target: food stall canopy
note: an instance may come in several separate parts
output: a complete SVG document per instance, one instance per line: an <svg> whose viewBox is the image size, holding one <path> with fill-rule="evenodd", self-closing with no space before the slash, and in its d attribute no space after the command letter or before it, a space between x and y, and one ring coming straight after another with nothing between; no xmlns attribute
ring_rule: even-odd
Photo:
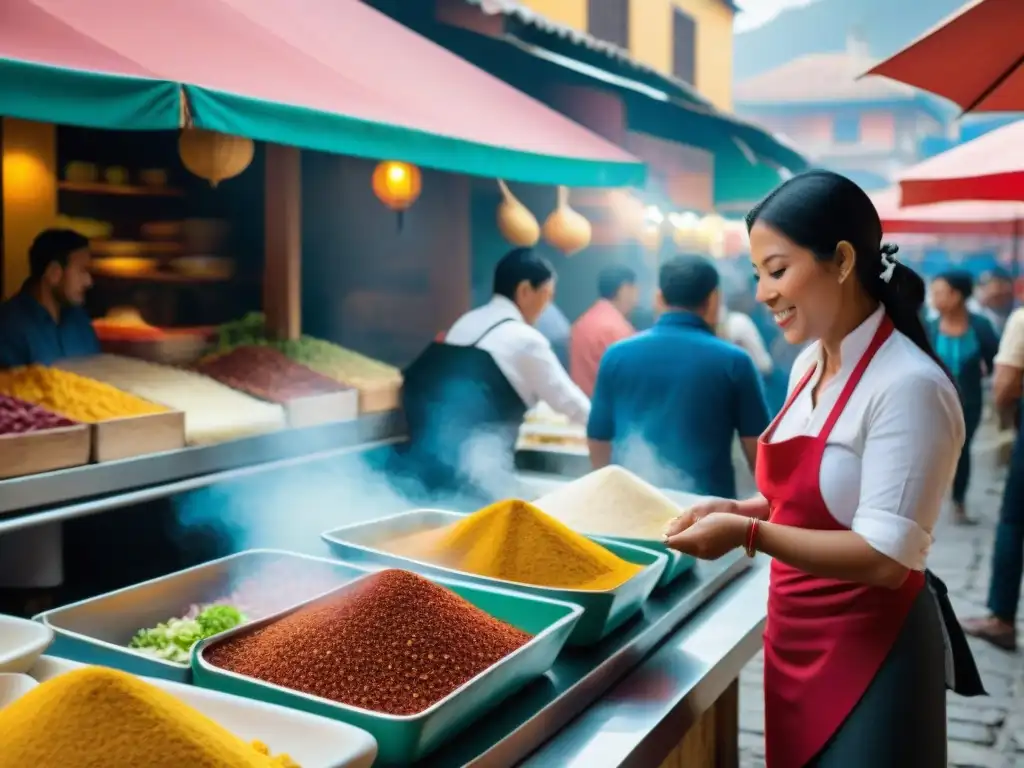
<svg viewBox="0 0 1024 768"><path fill-rule="evenodd" d="M623 150L357 0L5 0L0 6L0 115L109 129L176 129L188 120L196 127L275 143L363 157L398 159L437 169L540 184L615 186L643 183L645 166Z"/></svg>
<svg viewBox="0 0 1024 768"><path fill-rule="evenodd" d="M955 235L974 235L1015 236L1020 225L1024 220L1024 203L992 201L970 201L939 203L918 206L900 207L900 191L896 186L871 196L881 219L886 234L909 233Z"/></svg>
<svg viewBox="0 0 1024 768"><path fill-rule="evenodd" d="M1024 27L1024 4L1017 0L974 0L934 27L908 46L868 71L866 75L879 75L925 90L953 101L965 112L1010 112L1024 110L1024 47L1021 40L1021 31Z"/></svg>
<svg viewBox="0 0 1024 768"><path fill-rule="evenodd" d="M465 59L549 104L553 103L546 85L553 82L584 86L613 92L621 96L625 108L627 129L712 152L715 157L715 205L756 201L786 178L809 167L807 159L789 144L759 126L718 110L710 105L678 97L666 77L662 89L590 66L575 66L571 57L550 56L539 46L527 44L510 35L498 38L421 19L412 19L419 30Z"/></svg>
<svg viewBox="0 0 1024 768"><path fill-rule="evenodd" d="M905 206L950 201L983 200L994 201L1024 201L1024 119L1009 124L927 160L904 171L898 177L901 194L901 205Z"/></svg>

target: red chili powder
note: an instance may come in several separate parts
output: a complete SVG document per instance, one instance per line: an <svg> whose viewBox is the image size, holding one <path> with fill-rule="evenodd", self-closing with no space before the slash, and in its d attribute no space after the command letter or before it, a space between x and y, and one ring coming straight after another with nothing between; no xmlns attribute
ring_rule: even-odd
<svg viewBox="0 0 1024 768"><path fill-rule="evenodd" d="M531 636L486 614L451 591L410 572L387 569L363 581L358 588L319 606L306 608L252 632L238 635L205 649L205 658L214 665L233 672L356 707L396 715L411 715L422 711L526 643Z"/></svg>

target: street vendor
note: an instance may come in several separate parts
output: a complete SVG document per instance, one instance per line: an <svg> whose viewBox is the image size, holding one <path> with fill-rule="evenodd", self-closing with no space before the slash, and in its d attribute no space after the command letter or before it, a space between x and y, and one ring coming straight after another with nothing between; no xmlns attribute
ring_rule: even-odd
<svg viewBox="0 0 1024 768"><path fill-rule="evenodd" d="M921 277L895 259L895 248L881 243L882 225L870 198L849 179L827 171L811 171L784 182L747 216L759 300L769 307L790 344L812 341L793 366L787 403L759 440L755 474L760 495L746 501L713 500L691 508L669 525L667 544L674 549L712 560L735 548L772 557L764 664L766 759L768 768L853 768L943 768L947 765L946 686L967 696L984 694L973 658L942 583L925 566L943 499L950 488L965 435L964 417L954 382L931 346L919 315L926 291Z"/></svg>
<svg viewBox="0 0 1024 768"><path fill-rule="evenodd" d="M591 402L573 382L555 354L550 343L533 325L554 297L556 276L550 263L530 249L522 248L507 253L496 265L491 302L466 313L450 328L443 341L433 343L404 371L403 404L409 436L407 449L421 460L417 469L429 486L460 484L460 478L490 474L500 468L511 468L518 431L527 410L542 401L577 423L586 424Z"/></svg>
<svg viewBox="0 0 1024 768"><path fill-rule="evenodd" d="M29 277L16 295L0 306L0 368L36 364L49 364L60 358L99 353L99 344L89 318L82 306L87 291L91 286L89 242L81 235L68 229L47 229L36 237L29 250ZM60 523L33 527L0 536L0 612L32 613L47 606L52 599L49 591L63 581L62 536Z"/></svg>
<svg viewBox="0 0 1024 768"><path fill-rule="evenodd" d="M90 320L82 306L91 284L89 242L83 235L68 229L47 229L36 237L28 251L30 274L19 292L0 307L0 367L13 367L31 364L50 364L60 358L95 354L99 352L99 344Z"/></svg>

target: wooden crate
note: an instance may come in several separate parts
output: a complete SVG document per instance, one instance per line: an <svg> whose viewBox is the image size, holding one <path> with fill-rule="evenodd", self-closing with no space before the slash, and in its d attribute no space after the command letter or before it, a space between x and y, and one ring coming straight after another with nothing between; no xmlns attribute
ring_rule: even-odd
<svg viewBox="0 0 1024 768"><path fill-rule="evenodd" d="M88 425L77 425L27 433L0 435L0 480L58 470L88 464L90 452L90 429Z"/></svg>
<svg viewBox="0 0 1024 768"><path fill-rule="evenodd" d="M359 390L359 412L364 414L381 412L393 410L398 410L401 406L401 384L392 384L388 383L371 388L363 388Z"/></svg>
<svg viewBox="0 0 1024 768"><path fill-rule="evenodd" d="M353 388L342 391L293 399L284 404L285 411L288 425L293 428L311 427L329 423L354 420L359 414L359 392Z"/></svg>
<svg viewBox="0 0 1024 768"><path fill-rule="evenodd" d="M92 424L91 454L93 462L100 463L125 459L148 454L180 449L185 446L185 414L179 410L107 420Z"/></svg>

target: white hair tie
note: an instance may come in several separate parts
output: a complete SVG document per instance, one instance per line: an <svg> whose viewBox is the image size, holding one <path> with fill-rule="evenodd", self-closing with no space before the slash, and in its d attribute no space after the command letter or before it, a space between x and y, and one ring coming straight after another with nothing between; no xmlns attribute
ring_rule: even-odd
<svg viewBox="0 0 1024 768"><path fill-rule="evenodd" d="M896 247L887 244L882 246L881 251L881 261L883 268L880 277L884 283L889 284L893 276L896 266L898 262L894 255L896 251Z"/></svg>

